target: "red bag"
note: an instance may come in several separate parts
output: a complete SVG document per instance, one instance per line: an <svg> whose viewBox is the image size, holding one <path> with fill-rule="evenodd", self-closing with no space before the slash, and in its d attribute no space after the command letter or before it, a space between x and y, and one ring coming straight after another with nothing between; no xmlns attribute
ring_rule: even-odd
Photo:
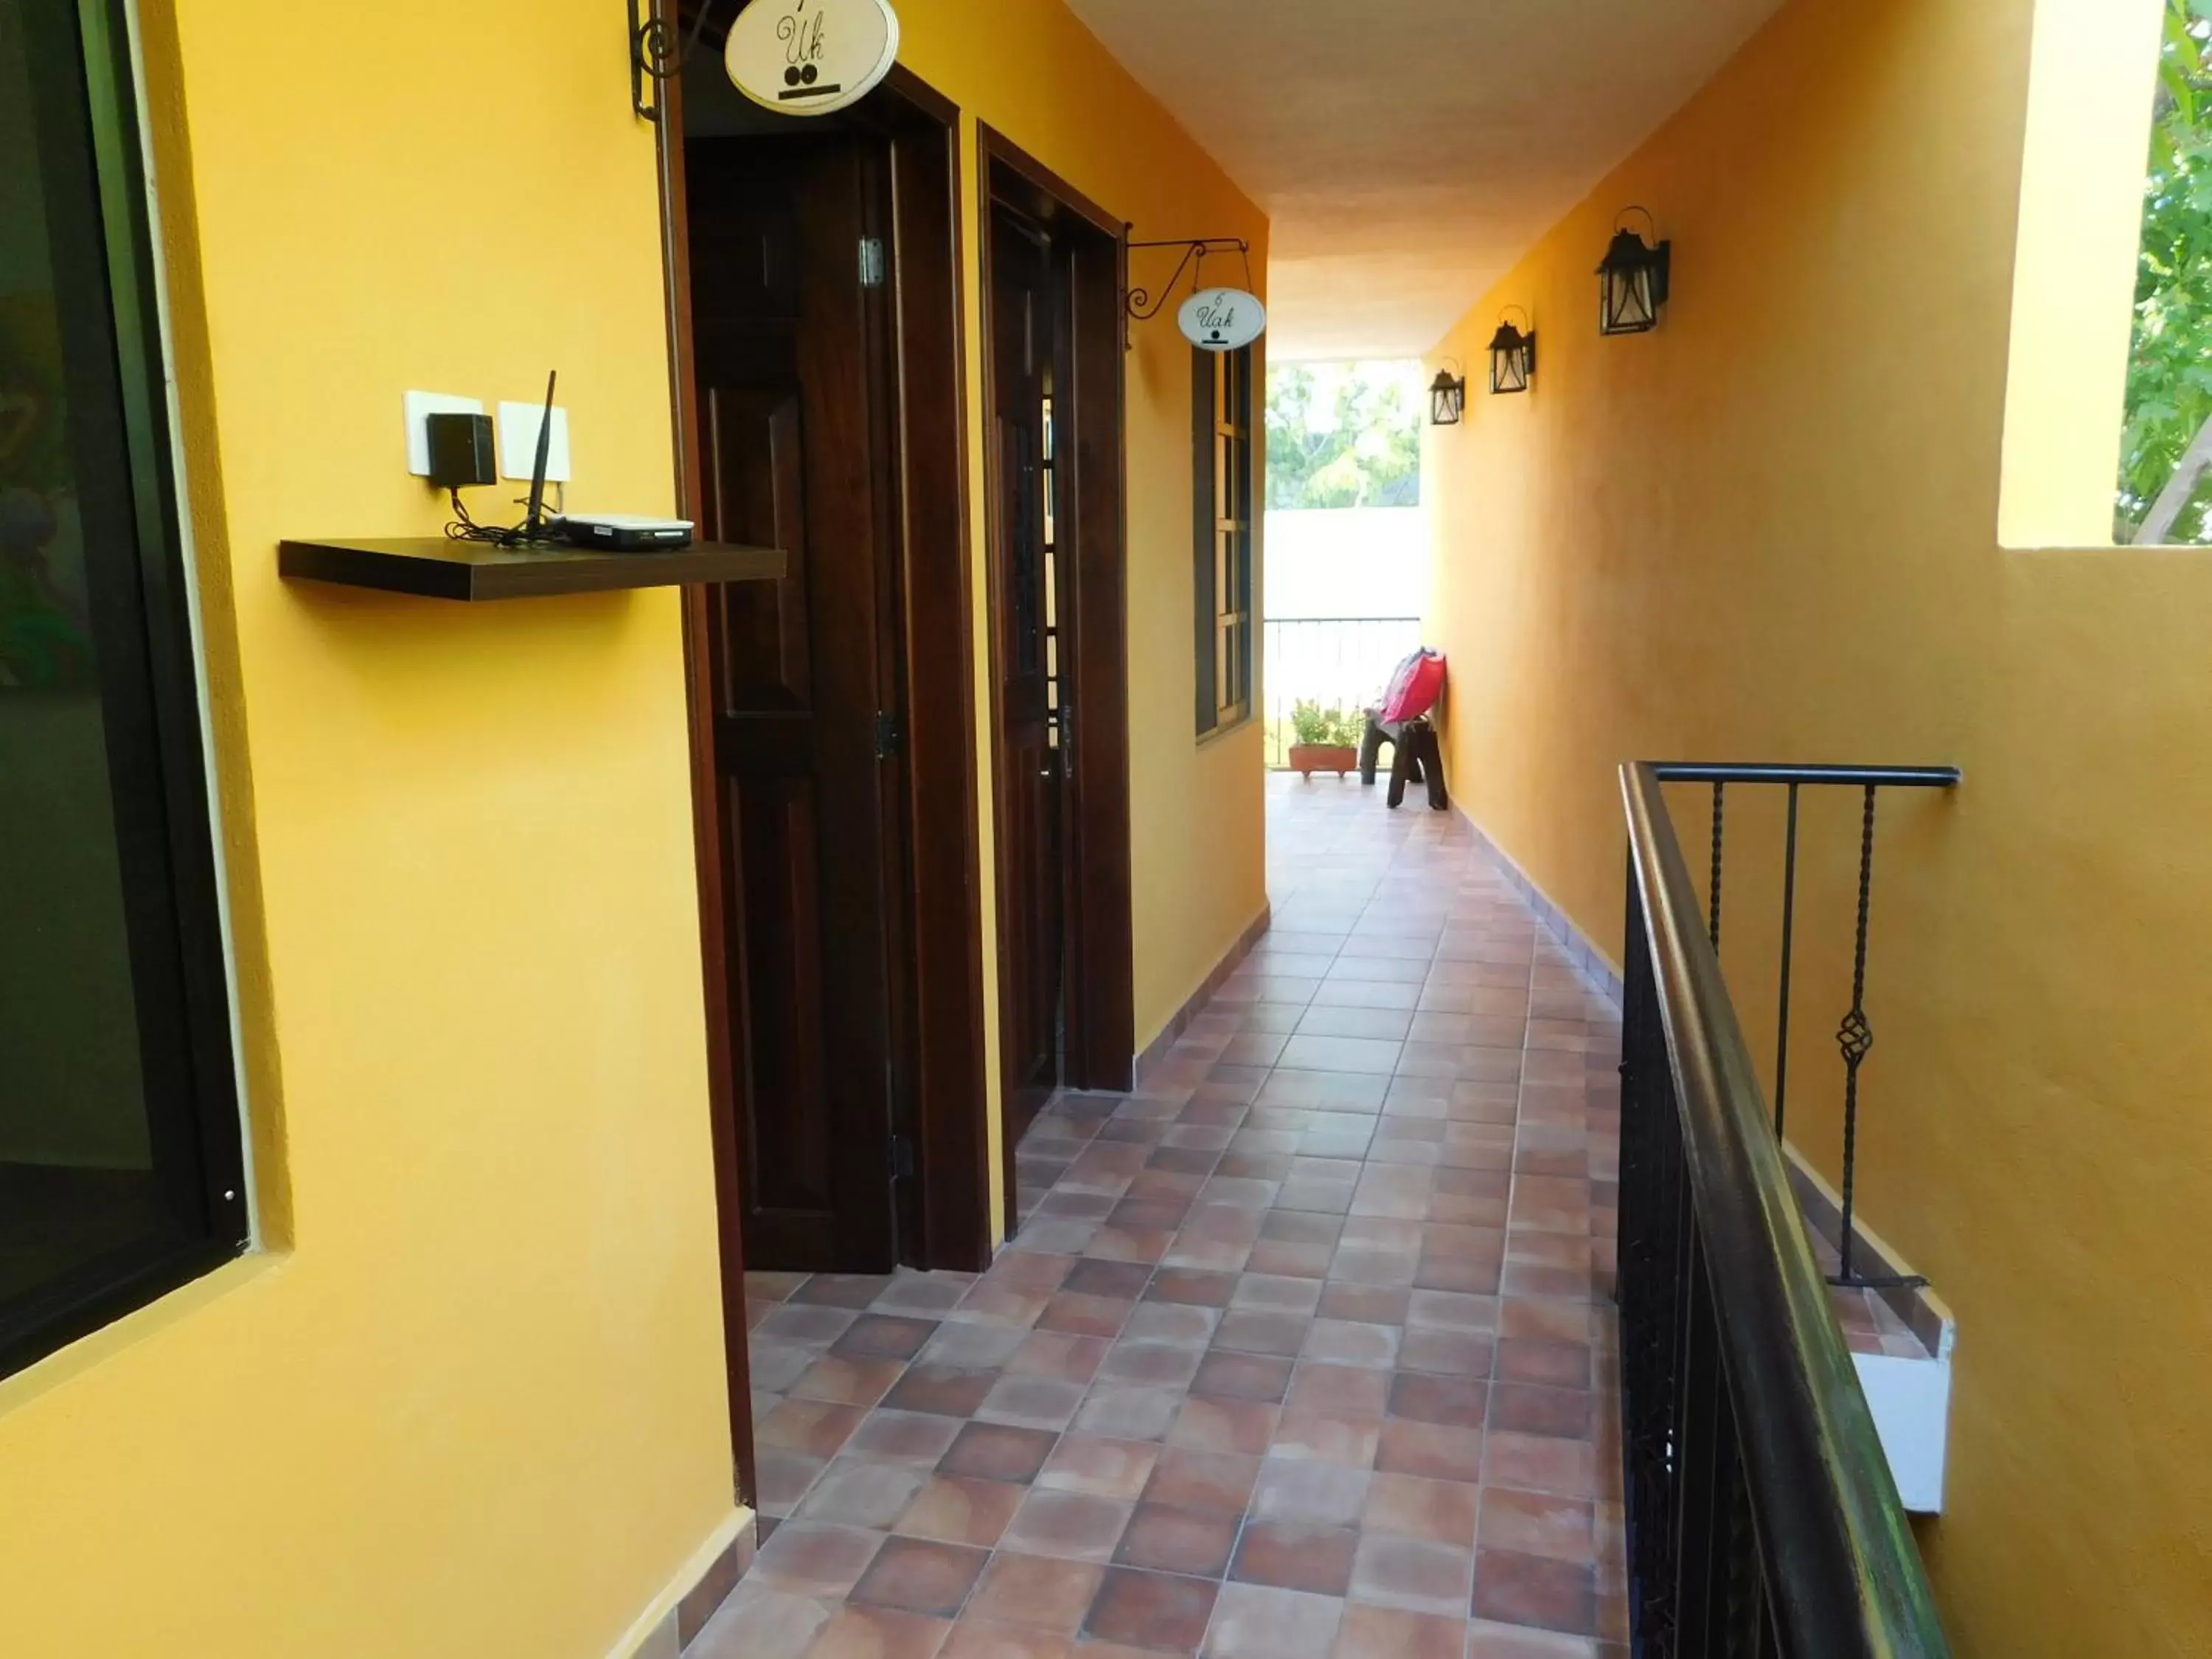
<svg viewBox="0 0 2212 1659"><path fill-rule="evenodd" d="M1446 677L1446 659L1442 653L1423 647L1403 660L1394 672L1378 717L1385 723L1395 723L1423 716L1433 708L1440 697Z"/></svg>

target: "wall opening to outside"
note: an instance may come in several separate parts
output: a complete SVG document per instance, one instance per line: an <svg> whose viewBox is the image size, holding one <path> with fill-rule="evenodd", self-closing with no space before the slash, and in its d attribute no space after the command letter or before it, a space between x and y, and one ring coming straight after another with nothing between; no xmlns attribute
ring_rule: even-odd
<svg viewBox="0 0 2212 1659"><path fill-rule="evenodd" d="M1421 433L1427 407L1425 375L1419 361L1283 362L1269 367L1266 411L1267 455L1264 544L1267 549L1263 640L1267 765L1285 768L1292 742L1357 742L1364 709L1378 700L1396 663L1418 647L1428 583L1428 532L1421 486Z"/></svg>

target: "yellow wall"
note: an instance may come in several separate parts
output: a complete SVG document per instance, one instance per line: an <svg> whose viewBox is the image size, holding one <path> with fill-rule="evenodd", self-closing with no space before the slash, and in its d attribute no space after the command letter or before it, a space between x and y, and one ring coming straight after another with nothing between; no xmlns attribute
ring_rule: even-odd
<svg viewBox="0 0 2212 1659"><path fill-rule="evenodd" d="M1134 327L1127 366L1128 642L1136 1039L1139 1050L1159 1032L1265 907L1263 757L1256 720L1200 746L1191 739L1194 674L1189 349L1169 313ZM1263 216L1057 0L1025 0L982 8L968 0L904 0L901 61L962 108L968 347L971 388L981 374L975 125L979 119L1049 167L1093 202L1132 222L1134 239L1242 235L1253 240L1255 276L1264 282L1267 225ZM985 684L981 409L971 395L969 457L977 616L977 683ZM989 1052L997 1048L995 919L987 891L985 908ZM1133 256L1133 283L1165 280L1176 255L1155 251ZM988 775L983 779L983 870L993 867ZM994 1064L992 1134L999 1131ZM979 709L979 754L989 753Z"/></svg>
<svg viewBox="0 0 2212 1659"><path fill-rule="evenodd" d="M2212 1651L2212 1546L2201 1498L2212 1432L2202 1401L2212 1328L2198 1258L2212 1191L2212 1118L2196 1103L2212 1065L2212 707L2203 643L2212 557L2200 551L2002 551L1997 512L2031 39L2032 0L1796 0L1470 313L1442 348L1474 368L1503 304L1530 308L1542 343L1533 397L1472 397L1465 426L1432 434L1439 563L1432 631L1452 655L1449 753L1455 795L1595 940L1619 955L1623 851L1614 767L1632 757L1960 763L1966 781L1954 799L1887 796L1877 864L1861 1195L1867 1219L1929 1274L1960 1319L1948 1511L1922 1538L1960 1654L2176 1655ZM1794 1139L1832 1176L1839 1159L1835 1024L1846 1005L1856 801L1826 799L1808 817L1790 1106ZM1779 803L1732 807L1725 956L1751 1030L1771 1030ZM1593 274L1619 207L1646 203L1674 242L1674 302L1654 336L1599 340ZM2151 70L2140 59L2133 94L2070 109L2077 145L2110 153L2109 120L2128 121L2140 169ZM2051 0L2063 21L2094 18L2148 47L2141 5ZM1675 802L1693 864L1703 864L1705 797ZM2110 434L2097 434L2096 491L2110 490ZM2112 367L2091 360L2083 395L2100 398Z"/></svg>
<svg viewBox="0 0 2212 1659"><path fill-rule="evenodd" d="M283 535L434 533L445 511L403 468L398 394L410 386L526 399L557 365L584 500L667 502L672 477L653 130L631 116L617 6L603 0L408 0L304 10L264 0L147 0L146 33L195 529L199 543L264 1253L220 1273L0 1387L0 1653L340 1659L497 1653L594 1659L622 1646L738 1518L731 1505L678 613L670 592L463 608L279 582L273 545ZM1155 1031L1262 903L1258 733L1192 744L1187 349L1162 321L1129 358L1132 682L1139 1038ZM903 8L910 65L947 94L999 128L1148 234L1265 234L1261 217L1053 0L993 7L916 0ZM966 187L970 374L978 367L973 165Z"/></svg>
<svg viewBox="0 0 2212 1659"><path fill-rule="evenodd" d="M173 272L246 999L264 1225L278 1246L0 1386L0 1653L27 1655L605 1655L705 1542L732 1524L679 642L672 594L465 608L292 586L276 579L281 534L435 532L446 514L403 468L398 395L410 385L526 397L557 362L588 496L664 503L671 494L653 136L630 118L618 47L595 0L301 9L262 0L178 0L146 17ZM568 211L603 228L595 258L545 246ZM456 132L490 179L541 179L532 189L456 185ZM521 85L545 94L498 96L498 119L477 119L466 100Z"/></svg>
<svg viewBox="0 0 2212 1659"><path fill-rule="evenodd" d="M181 0L147 9L199 550L204 566L265 1227L277 1246L0 1386L0 1653L139 1656L605 1655L701 1547L732 1522L679 636L672 592L461 608L280 583L273 544L286 534L436 532L442 506L404 471L398 396L409 386L526 398L557 364L586 498L666 503L672 481L653 135L629 114L617 19L599 0L413 1L306 10L267 0ZM588 256L558 234L571 215L601 231ZM478 173L457 183L458 137Z"/></svg>

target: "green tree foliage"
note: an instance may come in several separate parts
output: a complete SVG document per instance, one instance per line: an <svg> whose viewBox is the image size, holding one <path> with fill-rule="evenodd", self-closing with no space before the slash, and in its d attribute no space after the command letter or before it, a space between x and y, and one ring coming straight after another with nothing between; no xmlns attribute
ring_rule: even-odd
<svg viewBox="0 0 2212 1659"><path fill-rule="evenodd" d="M1420 432L1427 404L1419 363L1290 363L1270 368L1266 411L1268 508L1278 509L1414 506L1419 504Z"/></svg>
<svg viewBox="0 0 2212 1659"><path fill-rule="evenodd" d="M2212 0L2169 0L2150 149L2116 516L2116 539L2130 542L2212 414ZM2172 541L2212 542L2212 489L2202 483L2172 532Z"/></svg>

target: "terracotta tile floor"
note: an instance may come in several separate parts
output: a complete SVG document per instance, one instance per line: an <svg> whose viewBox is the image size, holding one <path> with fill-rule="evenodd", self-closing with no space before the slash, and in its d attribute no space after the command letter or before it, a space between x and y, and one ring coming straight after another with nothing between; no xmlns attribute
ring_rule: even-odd
<svg viewBox="0 0 2212 1659"><path fill-rule="evenodd" d="M1626 1654L1612 1264L1618 1022L1584 988L1454 815L1384 809L1378 789L1270 780L1272 931L1137 1097L1063 1097L1018 1149L1024 1219L988 1273L753 1279L763 1543L752 1571L690 1650L706 1659L1112 1659L1204 1655L1217 1659L1623 1659Z"/></svg>

